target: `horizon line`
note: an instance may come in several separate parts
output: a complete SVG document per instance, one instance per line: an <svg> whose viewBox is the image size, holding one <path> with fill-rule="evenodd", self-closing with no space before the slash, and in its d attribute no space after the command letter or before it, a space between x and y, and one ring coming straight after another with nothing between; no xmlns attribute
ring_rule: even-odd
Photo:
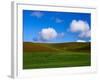
<svg viewBox="0 0 100 80"><path fill-rule="evenodd" d="M28 41L24 41L22 42L26 42L37 43L92 43L90 42L34 42Z"/></svg>

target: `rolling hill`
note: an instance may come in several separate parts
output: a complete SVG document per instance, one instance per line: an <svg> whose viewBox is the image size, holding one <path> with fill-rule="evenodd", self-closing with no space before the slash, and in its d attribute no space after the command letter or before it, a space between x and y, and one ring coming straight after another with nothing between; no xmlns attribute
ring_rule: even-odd
<svg viewBox="0 0 100 80"><path fill-rule="evenodd" d="M81 43L77 42L63 43L37 43L27 42L23 42L23 69L28 69L43 68L52 68L65 67L69 67L84 66L90 66L91 64L91 57L90 50L91 52L90 47L90 43Z"/></svg>
<svg viewBox="0 0 100 80"><path fill-rule="evenodd" d="M36 43L28 42L24 42L23 45L23 51L26 52L39 51L73 51L78 52L76 51L81 52L90 52L90 50L91 46L89 42L85 43L77 42L63 43Z"/></svg>

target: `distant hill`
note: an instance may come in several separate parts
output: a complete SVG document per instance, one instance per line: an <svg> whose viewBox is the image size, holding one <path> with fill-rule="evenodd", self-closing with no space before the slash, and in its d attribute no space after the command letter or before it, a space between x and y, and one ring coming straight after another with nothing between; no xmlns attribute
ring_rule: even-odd
<svg viewBox="0 0 100 80"><path fill-rule="evenodd" d="M23 51L26 52L39 51L58 51L54 48L48 46L50 45L46 45L43 43L36 43L28 42L24 42L23 45Z"/></svg>
<svg viewBox="0 0 100 80"><path fill-rule="evenodd" d="M64 43L37 43L27 42L23 42L23 51L26 52L39 51L69 51L82 52L90 52L91 51L90 48L91 50L91 46L90 42L85 43L81 42L70 42L66 43L68 42Z"/></svg>

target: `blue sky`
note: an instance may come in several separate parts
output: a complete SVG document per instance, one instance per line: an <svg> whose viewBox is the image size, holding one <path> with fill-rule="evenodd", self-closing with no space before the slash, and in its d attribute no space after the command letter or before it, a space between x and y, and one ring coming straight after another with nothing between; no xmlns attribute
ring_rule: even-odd
<svg viewBox="0 0 100 80"><path fill-rule="evenodd" d="M60 12L44 11L27 10L23 10L23 41L26 42L48 42L52 43L55 42L53 43L64 42L90 42L91 36L90 34L91 30L91 14L89 13L81 13L65 12Z"/></svg>

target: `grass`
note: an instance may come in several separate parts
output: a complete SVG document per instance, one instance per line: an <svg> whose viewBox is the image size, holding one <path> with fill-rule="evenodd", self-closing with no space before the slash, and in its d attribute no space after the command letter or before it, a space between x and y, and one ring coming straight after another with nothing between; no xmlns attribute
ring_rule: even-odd
<svg viewBox="0 0 100 80"><path fill-rule="evenodd" d="M23 59L23 69L27 69L42 68L52 68L65 67L69 67L84 66L90 66L91 63L90 60L91 62L90 58L90 54L87 52L66 52L68 51L62 52L57 52L51 51L53 52L46 52L48 51L44 52L35 51L33 52L24 52Z"/></svg>
<svg viewBox="0 0 100 80"><path fill-rule="evenodd" d="M43 68L52 68L65 67L69 67L90 66L91 64L91 60L90 47L90 43L74 43L76 42L68 43L36 43L28 42L24 42L23 45L23 69L28 69Z"/></svg>

